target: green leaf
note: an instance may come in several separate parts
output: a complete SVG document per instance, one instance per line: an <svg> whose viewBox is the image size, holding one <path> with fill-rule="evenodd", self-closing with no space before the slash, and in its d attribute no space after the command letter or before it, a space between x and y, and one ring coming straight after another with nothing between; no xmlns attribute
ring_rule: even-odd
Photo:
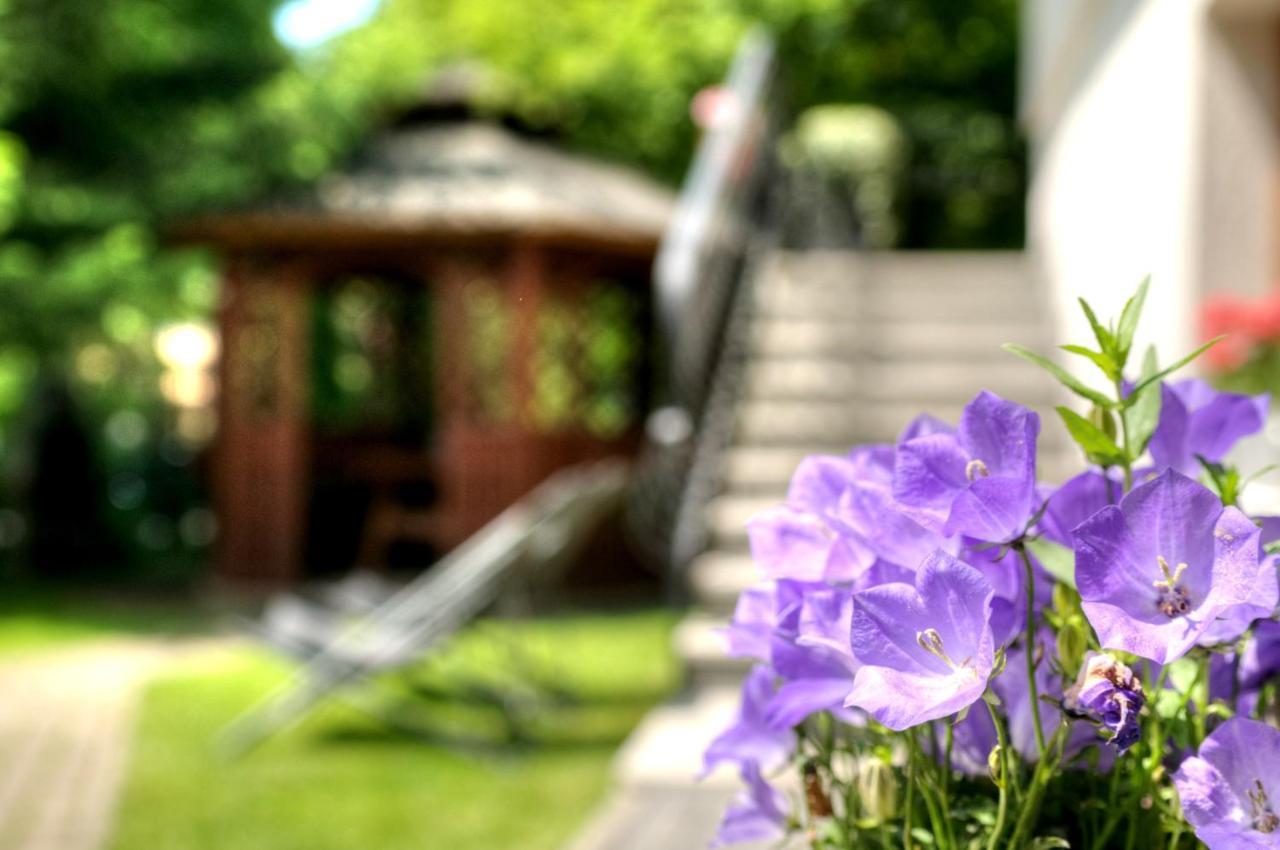
<svg viewBox="0 0 1280 850"><path fill-rule="evenodd" d="M1158 424L1162 403L1162 395L1159 383L1147 384L1141 391L1130 394L1126 401L1126 408L1122 411L1129 437L1131 462L1136 461L1144 452ZM1158 372L1154 348L1149 348L1145 356L1141 381Z"/></svg>
<svg viewBox="0 0 1280 850"><path fill-rule="evenodd" d="M1030 850L1070 850L1071 844L1064 839L1056 836L1039 836L1032 840L1030 845Z"/></svg>
<svg viewBox="0 0 1280 850"><path fill-rule="evenodd" d="M1084 417L1065 407L1060 406L1056 408L1071 436L1090 458L1103 466L1123 464L1125 458L1124 452L1104 431Z"/></svg>
<svg viewBox="0 0 1280 850"><path fill-rule="evenodd" d="M1036 559L1045 570L1058 581L1072 588L1076 588L1075 575L1075 562L1073 550L1043 537L1038 537L1027 541L1026 548Z"/></svg>
<svg viewBox="0 0 1280 850"><path fill-rule="evenodd" d="M1119 374L1119 369L1114 361L1108 354L1091 350L1081 346L1073 345L1063 345L1059 347L1065 351L1087 358L1097 366L1110 381L1115 381Z"/></svg>
<svg viewBox="0 0 1280 850"><path fill-rule="evenodd" d="M1126 303L1123 309L1118 323L1116 335L1116 343L1118 358L1122 368L1127 359L1144 304L1151 278L1149 274L1140 284L1136 292Z"/></svg>
<svg viewBox="0 0 1280 850"><path fill-rule="evenodd" d="M1040 367L1052 375L1067 388L1078 395L1104 407L1110 408L1115 406L1115 402L1099 392L1088 387L1052 361L1019 345L1011 343L1006 343L1001 348Z"/></svg>
<svg viewBox="0 0 1280 850"><path fill-rule="evenodd" d="M1224 333L1202 345L1189 354L1177 361L1172 365L1152 375L1141 380L1139 384L1134 388L1133 395L1139 392L1149 385L1160 380L1191 362L1214 345L1227 337Z"/></svg>
<svg viewBox="0 0 1280 850"><path fill-rule="evenodd" d="M1077 299L1092 329L1101 351L1109 355L1115 352L1115 336L1101 324L1092 308L1084 298Z"/></svg>

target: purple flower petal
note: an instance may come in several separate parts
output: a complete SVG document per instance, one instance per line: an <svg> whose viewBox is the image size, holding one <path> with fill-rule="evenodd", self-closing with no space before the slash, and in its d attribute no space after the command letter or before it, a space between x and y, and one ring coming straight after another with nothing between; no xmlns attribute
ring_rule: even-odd
<svg viewBox="0 0 1280 850"><path fill-rule="evenodd" d="M787 798L762 778L758 765L747 763L742 766L741 775L746 786L727 809L711 847L720 847L732 844L756 841L771 841L784 837L788 805Z"/></svg>
<svg viewBox="0 0 1280 850"><path fill-rule="evenodd" d="M1265 724L1237 717L1226 721L1204 741L1197 756L1186 759L1173 777L1186 819L1193 827L1198 838L1212 850L1241 850L1245 848L1280 848L1280 818L1277 807L1280 802L1280 731Z"/></svg>
<svg viewBox="0 0 1280 850"><path fill-rule="evenodd" d="M874 555L853 536L841 533L826 519L818 514L784 505L766 510L751 519L746 526L753 559L767 578L788 578L806 581L849 581L874 561Z"/></svg>
<svg viewBox="0 0 1280 850"><path fill-rule="evenodd" d="M846 704L866 710L877 720L895 731L955 713L981 697L994 660L994 641L990 624L992 588L977 570L942 552L936 552L922 564L916 576L916 585L890 584L855 593L851 635L853 654L864 665L858 669Z"/></svg>
<svg viewBox="0 0 1280 850"><path fill-rule="evenodd" d="M766 718L766 708L775 695L774 673L767 665L756 665L743 682L741 706L733 724L713 740L703 755L703 776L709 774L717 765L727 762L741 766L749 762L766 769L778 767L789 759L794 748L794 736L789 728L777 729L770 726Z"/></svg>
<svg viewBox="0 0 1280 850"><path fill-rule="evenodd" d="M1007 401L988 391L983 391L967 405L962 415L958 431L959 442L970 458L981 460L990 476L994 478L1006 478L1035 482L1035 446L1039 428L1039 416L1023 406Z"/></svg>
<svg viewBox="0 0 1280 850"><path fill-rule="evenodd" d="M1224 508L1210 491L1179 473L1168 470L1125 496L1120 505L1105 507L1076 528L1076 576L1084 611L1105 648L1127 651L1163 664L1182 656L1230 607L1255 600L1259 589L1259 530L1235 508Z"/></svg>
<svg viewBox="0 0 1280 850"><path fill-rule="evenodd" d="M1169 467L1188 475L1197 475L1200 469L1196 454L1215 462L1221 461L1240 439L1260 430L1265 423L1269 402L1269 395L1247 396L1216 391L1202 381L1191 379L1163 385L1160 421L1148 447L1157 467Z"/></svg>

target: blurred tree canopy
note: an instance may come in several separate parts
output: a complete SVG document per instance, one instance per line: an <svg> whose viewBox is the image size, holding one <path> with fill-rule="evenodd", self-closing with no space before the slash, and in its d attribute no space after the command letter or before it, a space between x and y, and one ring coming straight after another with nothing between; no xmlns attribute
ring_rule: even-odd
<svg viewBox="0 0 1280 850"><path fill-rule="evenodd" d="M831 102L868 102L886 109L902 123L910 142L903 245L910 247L1019 247L1023 240L1024 152L1015 117L1018 24L1016 0L643 0L620 3L589 0L386 0L374 22L342 39L326 59L326 74L345 80L360 79L392 98L411 96L430 67L476 58L497 71L502 84L491 93L493 104L516 109L530 124L559 128L571 142L608 157L637 164L673 183L679 182L697 133L689 117L689 100L699 88L720 81L742 34L754 22L763 22L775 33L793 110Z"/></svg>
<svg viewBox="0 0 1280 850"><path fill-rule="evenodd" d="M356 125L341 118L310 76L302 75L273 33L269 0L0 0L0 255L0 561L38 548L52 560L83 558L88 543L109 537L115 546L90 546L101 560L172 562L207 545L213 533L195 470L200 440L182 440L158 388L163 368L155 353L156 331L165 323L210 317L217 295L216 276L207 255L165 247L160 232L164 222L190 211L250 197L284 181L317 176ZM89 444L81 464L58 463L44 443L77 430ZM82 489L96 491L85 508Z"/></svg>
<svg viewBox="0 0 1280 850"><path fill-rule="evenodd" d="M0 352L0 564L41 536L30 520L31 499L57 500L58 487L40 484L36 438L76 422L88 445L73 451L93 468L58 485L102 490L99 518L81 517L78 528L99 522L134 561L171 562L206 547L212 532L198 473L199 443L180 439L173 411L158 390L163 369L156 352L156 331L173 322L210 319L217 297L216 264L208 254L164 244L164 224L198 210L247 202L286 185L314 179L341 161L373 121L421 92L433 69L475 59L496 72L486 105L519 114L525 123L556 130L571 146L639 166L674 184L679 180L696 140L688 106L694 92L721 79L743 32L760 20L777 34L793 107L850 100L878 104L899 119L909 142L903 245L1001 247L1021 244L1025 160L1015 121L1016 0L421 0L387 0L369 24L300 55L279 44L271 25L280 0L0 0ZM80 533L54 525L43 536Z"/></svg>

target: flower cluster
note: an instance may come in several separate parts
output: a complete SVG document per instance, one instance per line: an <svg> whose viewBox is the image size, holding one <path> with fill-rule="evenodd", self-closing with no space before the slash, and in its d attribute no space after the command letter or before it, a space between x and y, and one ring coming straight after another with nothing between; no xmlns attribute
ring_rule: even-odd
<svg viewBox="0 0 1280 850"><path fill-rule="evenodd" d="M1062 422L1088 462L1085 470L1056 488L1037 480L1038 415L985 390L967 405L955 426L924 415L907 425L895 444L857 447L845 456L810 456L795 472L785 503L752 519L747 532L762 581L742 594L726 636L730 654L754 659L737 720L707 748L706 771L732 764L746 785L726 816L718 843L778 838L797 832L814 848L1147 847L1194 836L1212 849L1280 847L1280 635L1276 543L1280 520L1247 515L1238 504L1247 481L1226 461L1235 442L1263 427L1269 399L1218 392L1200 381L1169 378L1199 352L1161 370L1150 352L1139 374L1125 372L1146 291L1144 283L1114 325L1104 327L1084 304L1099 349L1065 346L1098 366L1114 392L1101 393L1046 359L1013 345L1007 349L1044 368L1091 405L1085 413L1059 407Z"/></svg>

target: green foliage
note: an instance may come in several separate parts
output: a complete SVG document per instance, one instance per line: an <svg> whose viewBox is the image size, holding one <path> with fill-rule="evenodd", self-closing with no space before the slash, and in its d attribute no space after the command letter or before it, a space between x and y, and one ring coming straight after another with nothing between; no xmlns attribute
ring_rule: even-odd
<svg viewBox="0 0 1280 850"><path fill-rule="evenodd" d="M674 183L682 176L697 132L689 117L689 100L700 88L720 82L742 34L757 20L777 35L788 105L796 111L824 103L870 103L889 111L906 133L909 148L902 243L913 247L1020 247L1025 173L1023 145L1015 120L1018 26L1015 0L732 0L695 4L655 0L610 3L603 0L387 0L376 19L317 60L328 78L367 85L393 96L413 97L431 70L452 62L480 59L500 77L490 94L493 106L510 105L531 124L557 128L574 144L607 157L636 164Z"/></svg>
<svg viewBox="0 0 1280 850"><path fill-rule="evenodd" d="M1081 448L1090 462L1105 467L1120 467L1125 471L1127 489L1133 466L1143 454L1158 424L1161 400L1161 381L1194 360L1225 337L1216 337L1165 368L1158 368L1154 350L1147 351L1140 374L1131 387L1125 385L1125 373L1150 281L1149 277L1141 282L1135 293L1126 303L1117 322L1110 326L1104 325L1084 298L1078 300L1093 332L1098 346L1096 350L1077 345L1063 345L1061 349L1087 359L1102 373L1115 392L1113 398L1089 386L1048 358L1015 344L1004 344L1004 349L1051 373L1067 390L1094 404L1088 419L1064 406L1057 409L1071 437ZM1115 416L1119 418L1121 441L1116 441Z"/></svg>
<svg viewBox="0 0 1280 850"><path fill-rule="evenodd" d="M165 244L163 227L176 218L202 209L247 200L290 182L316 176L344 149L358 126L311 77L302 73L275 38L270 21L277 0L100 0L8 0L0 9L0 198L0 457L0 512L24 508L22 481L41 471L21 468L37 437L39 387L69 386L81 422L94 424L88 432L112 496L106 519L128 551L178 570L206 544L209 533L183 534L185 526L209 524L199 516L202 500L192 467L197 457L175 431L174 411L160 397L161 366L154 349L155 331L171 322L209 319L218 295L211 257ZM0 563L15 560L12 538L0 539Z"/></svg>

